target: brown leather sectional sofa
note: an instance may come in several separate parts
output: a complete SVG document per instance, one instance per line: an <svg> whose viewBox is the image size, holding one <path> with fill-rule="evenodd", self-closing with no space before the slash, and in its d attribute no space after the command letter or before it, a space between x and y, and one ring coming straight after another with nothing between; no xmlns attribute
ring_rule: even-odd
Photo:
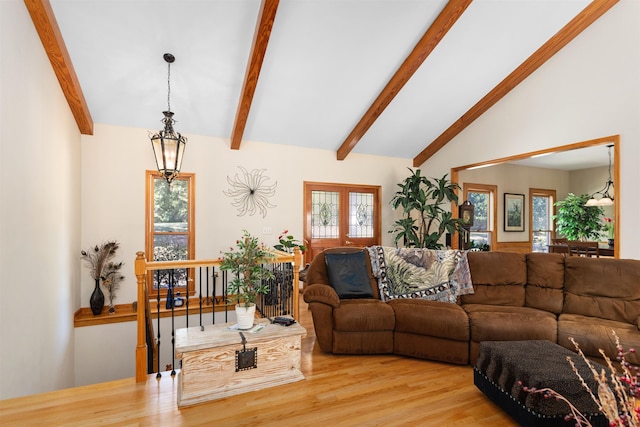
<svg viewBox="0 0 640 427"><path fill-rule="evenodd" d="M384 302L379 299L377 279L371 274L370 260L366 256L374 298L340 299L328 282L324 253L317 255L309 267L304 297L312 313L317 342L324 352L339 354L368 354L391 353L459 364L476 364L480 341L547 340L573 350L569 337L574 337L586 355L600 361L599 349L604 349L608 357L615 359L617 352L612 330L617 333L625 349L634 348L640 350L640 260L600 259L537 253L468 252L468 261L475 293L458 297L458 304L420 299L396 299ZM333 248L325 252L341 252L362 250L355 248ZM640 359L636 354L628 357L630 363L638 364Z"/></svg>

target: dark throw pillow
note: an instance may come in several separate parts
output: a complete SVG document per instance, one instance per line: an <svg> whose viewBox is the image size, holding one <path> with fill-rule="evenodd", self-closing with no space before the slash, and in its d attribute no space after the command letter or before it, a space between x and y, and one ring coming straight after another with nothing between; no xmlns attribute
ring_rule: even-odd
<svg viewBox="0 0 640 427"><path fill-rule="evenodd" d="M341 299L368 298L373 298L369 275L366 262L366 255L364 251L344 253L325 253L325 260L329 282Z"/></svg>

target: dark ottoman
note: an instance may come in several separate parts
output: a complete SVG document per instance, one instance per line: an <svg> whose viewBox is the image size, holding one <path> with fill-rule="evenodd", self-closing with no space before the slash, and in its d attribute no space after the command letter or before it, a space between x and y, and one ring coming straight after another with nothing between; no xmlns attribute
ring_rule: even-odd
<svg viewBox="0 0 640 427"><path fill-rule="evenodd" d="M575 426L575 420L565 421L564 417L571 412L566 403L552 398L545 398L542 394L525 392L521 386L540 389L551 388L565 397L584 415L589 419L593 426L609 427L609 423L598 410L596 405L582 385L566 359L570 355L579 372L591 389L597 393L597 383L588 367L579 355L549 341L533 340L529 341L481 341L479 354L474 371L474 383L484 394L523 426ZM594 364L598 372L603 368L600 364Z"/></svg>

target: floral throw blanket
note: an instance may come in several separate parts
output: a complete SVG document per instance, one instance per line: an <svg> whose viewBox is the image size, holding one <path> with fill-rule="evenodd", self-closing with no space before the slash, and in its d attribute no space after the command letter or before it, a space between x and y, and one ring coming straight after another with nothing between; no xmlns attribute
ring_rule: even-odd
<svg viewBox="0 0 640 427"><path fill-rule="evenodd" d="M434 250L418 248L398 248L378 246L373 246L368 248L371 259L373 272L377 278L382 301L399 298L417 298L442 301L454 303L459 295L470 294L474 293L466 252L457 250Z"/></svg>

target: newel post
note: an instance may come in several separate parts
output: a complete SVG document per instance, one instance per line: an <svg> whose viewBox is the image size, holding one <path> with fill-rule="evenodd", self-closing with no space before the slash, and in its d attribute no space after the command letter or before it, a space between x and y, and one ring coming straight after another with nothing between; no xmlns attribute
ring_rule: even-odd
<svg viewBox="0 0 640 427"><path fill-rule="evenodd" d="M147 360L146 327L145 315L146 305L146 261L144 252L136 252L136 257L134 269L137 280L137 344L135 357L136 375L136 382L145 382L147 377Z"/></svg>
<svg viewBox="0 0 640 427"><path fill-rule="evenodd" d="M299 271L302 264L302 253L299 247L295 245L294 250L294 254L293 277L293 294L294 312L293 316L296 321L299 321L299 295L300 291L299 278Z"/></svg>

